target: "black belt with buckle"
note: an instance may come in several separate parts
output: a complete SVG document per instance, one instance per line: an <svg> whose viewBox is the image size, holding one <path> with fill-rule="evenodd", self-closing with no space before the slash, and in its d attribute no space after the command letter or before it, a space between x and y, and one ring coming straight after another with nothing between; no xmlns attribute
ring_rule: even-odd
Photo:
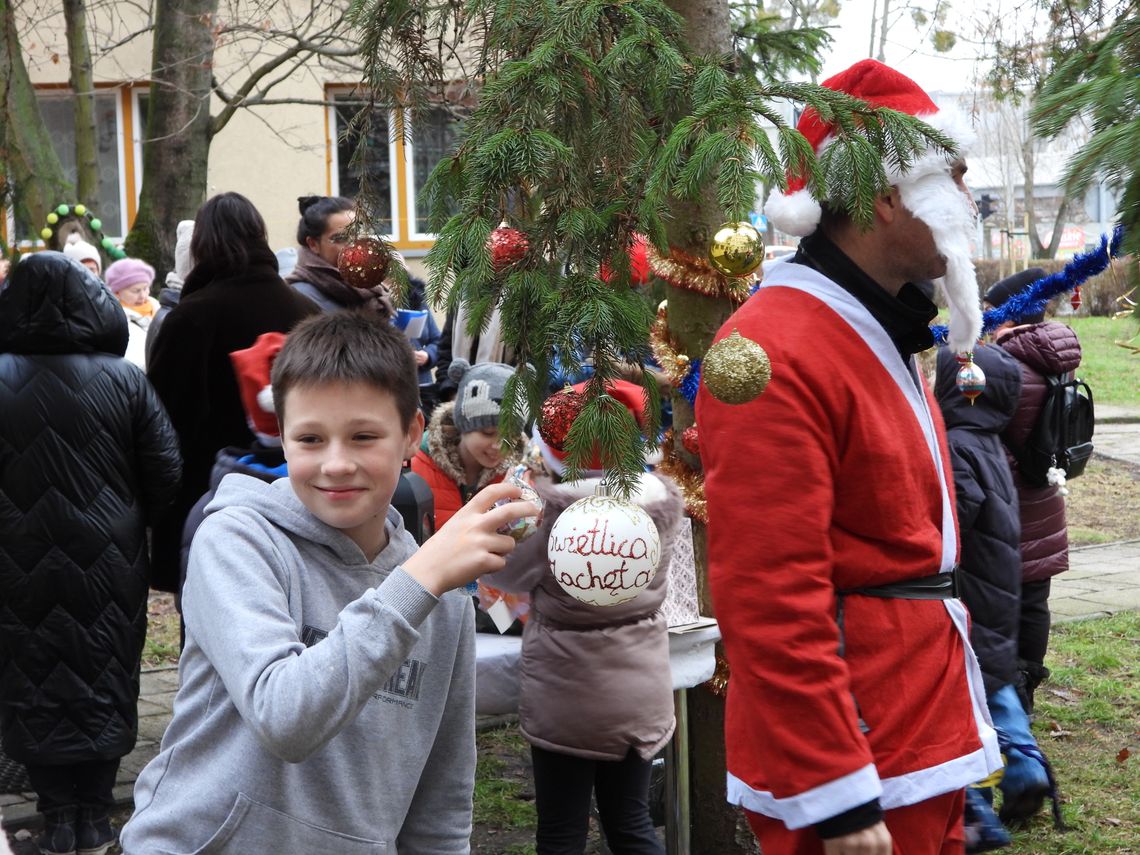
<svg viewBox="0 0 1140 855"><path fill-rule="evenodd" d="M961 594L959 575L960 571L957 564L952 570L915 579L875 586L846 589L841 589L837 592L842 596L858 595L885 598L893 598L915 600L943 600L959 598Z"/></svg>

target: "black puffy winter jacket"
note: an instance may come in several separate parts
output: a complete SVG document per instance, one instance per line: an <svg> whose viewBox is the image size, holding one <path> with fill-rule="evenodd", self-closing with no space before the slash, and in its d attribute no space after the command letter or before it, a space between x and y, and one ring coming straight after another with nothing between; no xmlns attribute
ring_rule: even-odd
<svg viewBox="0 0 1140 855"><path fill-rule="evenodd" d="M1020 367L1015 360L993 345L975 349L975 361L986 375L986 388L973 404L955 387L959 364L950 348L942 348L938 356L935 392L945 423L953 470L960 541L963 599L971 615L971 642L981 666L987 695L1016 679L1021 584L1020 531L1017 493L1000 436L1016 411L1021 382Z"/></svg>
<svg viewBox="0 0 1140 855"><path fill-rule="evenodd" d="M82 266L58 253L44 252L21 261L0 293L0 732L5 753L25 763L51 765L113 759L129 753L136 740L140 658L145 638L148 585L146 521L170 502L178 486L180 463L177 439L161 405L142 372L122 358L127 342L127 320L112 294Z"/></svg>

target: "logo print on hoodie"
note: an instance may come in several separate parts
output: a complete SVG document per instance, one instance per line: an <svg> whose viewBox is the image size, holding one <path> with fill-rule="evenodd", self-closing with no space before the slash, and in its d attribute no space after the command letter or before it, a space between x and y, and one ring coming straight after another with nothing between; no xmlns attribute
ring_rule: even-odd
<svg viewBox="0 0 1140 855"><path fill-rule="evenodd" d="M418 700L427 664L419 659L406 659L382 688L381 692L414 701ZM306 647L312 647L328 636L328 632L306 624L302 626L301 639ZM381 700L379 692L374 697Z"/></svg>

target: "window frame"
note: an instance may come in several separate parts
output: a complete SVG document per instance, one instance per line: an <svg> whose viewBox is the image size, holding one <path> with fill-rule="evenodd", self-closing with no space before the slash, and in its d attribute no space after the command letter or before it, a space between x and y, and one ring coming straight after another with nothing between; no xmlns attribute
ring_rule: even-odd
<svg viewBox="0 0 1140 855"><path fill-rule="evenodd" d="M418 194L420 190L415 180L415 154L414 129L407 135L405 161L406 181L408 189L408 212L410 228L415 229L418 223ZM414 241L426 241L433 242L438 237L438 233L414 231L409 238Z"/></svg>
<svg viewBox="0 0 1140 855"><path fill-rule="evenodd" d="M328 196L341 196L340 179L339 144L341 130L338 126L336 98L340 95L353 93L357 87L342 85L327 85L326 90L327 105L325 109ZM400 164L402 153L397 150L398 126L398 116L396 110L388 110L388 146L389 166L391 177L389 192L392 215L392 232L380 236L397 246L401 243L404 218L400 203L402 184Z"/></svg>
<svg viewBox="0 0 1140 855"><path fill-rule="evenodd" d="M103 236L120 245L126 238L135 219L141 182L135 176L141 176L141 151L128 160L126 153L128 131L133 137L138 135L132 129L137 127L137 101L132 96L135 91L149 87L149 83L140 83L129 81L112 81L95 83L96 95L111 94L115 99L115 115L116 163L118 170L119 222L115 224L116 233L109 232L104 219ZM23 252L44 250L48 244L36 234L32 239L17 239L14 207L5 207L0 218L0 235L9 247ZM33 84L37 97L72 98L73 94L68 84L52 83ZM94 214L103 220L103 213L94 208ZM34 229L43 224L32 224ZM68 200L69 205L78 200Z"/></svg>

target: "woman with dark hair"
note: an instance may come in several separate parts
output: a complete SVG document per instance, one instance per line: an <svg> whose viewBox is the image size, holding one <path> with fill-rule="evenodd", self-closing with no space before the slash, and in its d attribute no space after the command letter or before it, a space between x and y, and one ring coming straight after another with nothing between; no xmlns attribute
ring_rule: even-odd
<svg viewBox="0 0 1140 855"><path fill-rule="evenodd" d="M165 406L179 437L184 461L183 484L173 509L153 531L153 587L168 591L177 591L182 528L187 513L209 486L209 474L218 452L229 446L248 448L255 441L245 415L229 354L249 347L265 332L288 332L299 320L318 311L316 305L286 285L277 273L277 260L268 243L264 220L251 202L242 195L230 192L210 198L196 214L190 249L195 264L184 282L180 302L168 315L148 363L148 375Z"/></svg>
<svg viewBox="0 0 1140 855"><path fill-rule="evenodd" d="M355 221L355 202L344 197L305 196L298 199L301 218L298 227L297 238L300 248L296 266L285 280L326 312L347 308L368 308L378 311L391 318L395 313L388 289L383 284L370 289L358 288L344 281L337 266L338 255L352 240L352 227Z"/></svg>

